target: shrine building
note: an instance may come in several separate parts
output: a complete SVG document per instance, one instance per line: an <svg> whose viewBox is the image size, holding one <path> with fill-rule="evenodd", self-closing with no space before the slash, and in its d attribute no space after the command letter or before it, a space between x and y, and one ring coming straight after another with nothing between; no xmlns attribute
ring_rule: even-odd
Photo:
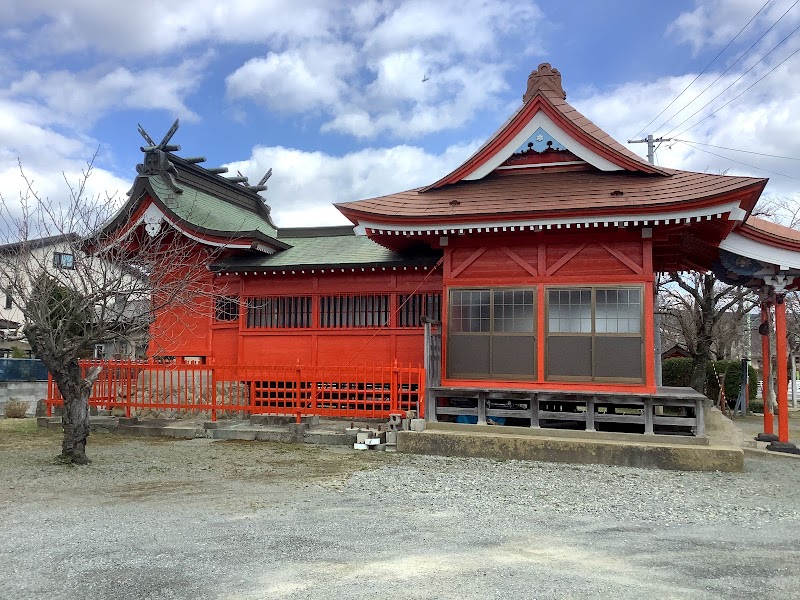
<svg viewBox="0 0 800 600"><path fill-rule="evenodd" d="M198 243L198 260L207 260L208 282L217 291L214 300L158 315L149 351L151 356L207 364L422 364L427 358L430 419L469 413L480 421L520 411L534 420L557 410L554 399L561 397L583 402L587 430L615 412L595 413L596 405L683 397L656 386L654 345L654 276L659 272L714 270L728 281L762 289L765 311L774 305L779 328L783 295L800 275L800 237L796 232L750 216L768 180L655 167L624 147L567 103L559 71L544 63L530 75L520 108L464 163L429 185L380 197L335 204L353 226L282 228L274 223L258 186L199 165L202 159L180 158L170 144L148 145L127 205L108 229L169 227ZM525 404L503 409L480 405L488 396ZM447 399L474 397L479 401L473 412Z"/></svg>

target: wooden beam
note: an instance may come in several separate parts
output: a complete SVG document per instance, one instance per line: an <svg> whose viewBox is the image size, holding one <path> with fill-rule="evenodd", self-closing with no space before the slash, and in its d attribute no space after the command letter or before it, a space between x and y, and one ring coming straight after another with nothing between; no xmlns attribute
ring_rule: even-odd
<svg viewBox="0 0 800 600"><path fill-rule="evenodd" d="M550 276L554 274L562 267L570 261L589 245L585 243L569 252L560 259L555 263L546 271L546 275Z"/></svg>
<svg viewBox="0 0 800 600"><path fill-rule="evenodd" d="M635 263L628 257L622 253L604 243L600 243L599 245L616 259L635 273L639 275L643 274L643 268Z"/></svg>
<svg viewBox="0 0 800 600"><path fill-rule="evenodd" d="M500 248L505 254L528 273L533 276L537 276L538 274L536 268L522 258L512 250L506 246Z"/></svg>
<svg viewBox="0 0 800 600"><path fill-rule="evenodd" d="M466 259L457 267L452 269L450 275L451 278L455 278L463 272L467 268L470 266L487 251L487 247L482 247L477 250Z"/></svg>

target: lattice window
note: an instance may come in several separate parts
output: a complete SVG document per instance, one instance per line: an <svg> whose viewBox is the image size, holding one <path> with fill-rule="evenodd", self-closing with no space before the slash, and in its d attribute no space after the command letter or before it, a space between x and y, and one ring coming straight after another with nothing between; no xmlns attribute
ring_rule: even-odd
<svg viewBox="0 0 800 600"><path fill-rule="evenodd" d="M548 329L550 333L592 333L592 289L563 289L561 290L550 290L548 294Z"/></svg>
<svg viewBox="0 0 800 600"><path fill-rule="evenodd" d="M596 289L595 322L595 332L602 333L637 334L641 332L641 317L642 313L641 292L640 288L622 288L618 289Z"/></svg>
<svg viewBox="0 0 800 600"><path fill-rule="evenodd" d="M451 299L450 331L454 333L477 333L490 331L490 302L491 294L489 290L452 290Z"/></svg>
<svg viewBox="0 0 800 600"><path fill-rule="evenodd" d="M215 298L215 320L219 322L229 322L238 320L239 316L239 300L238 296L219 296Z"/></svg>
<svg viewBox="0 0 800 600"><path fill-rule="evenodd" d="M272 297L248 298L246 306L246 328L307 328L312 326L312 298L308 296L298 296L294 297Z"/></svg>
<svg viewBox="0 0 800 600"><path fill-rule="evenodd" d="M320 297L320 327L327 328L368 327L380 327L388 324L390 299L388 295L365 295L345 296L338 295Z"/></svg>
<svg viewBox="0 0 800 600"><path fill-rule="evenodd" d="M424 316L432 320L437 321L441 320L441 293L419 293L411 295L402 294L398 296L398 304L399 308L398 317L398 326L405 328L414 328L423 326L422 316Z"/></svg>

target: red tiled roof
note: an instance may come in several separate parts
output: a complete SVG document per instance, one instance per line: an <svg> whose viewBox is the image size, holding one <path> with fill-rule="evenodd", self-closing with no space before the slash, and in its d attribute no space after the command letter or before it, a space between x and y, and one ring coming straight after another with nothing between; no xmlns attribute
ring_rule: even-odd
<svg viewBox="0 0 800 600"><path fill-rule="evenodd" d="M800 251L800 231L762 219L751 216L735 231L746 237L752 238L770 245L781 247L791 250Z"/></svg>
<svg viewBox="0 0 800 600"><path fill-rule="evenodd" d="M536 71L532 72L528 80L528 88L523 98L523 105L471 156L455 170L423 190L438 188L461 180L494 156L498 150L502 149L517 133L523 129L538 112L542 111L588 148L594 151L622 169L650 173L666 174L666 170L650 164L621 144L566 102L566 95L561 86L561 74L546 63L542 63Z"/></svg>
<svg viewBox="0 0 800 600"><path fill-rule="evenodd" d="M385 222L408 221L470 221L507 219L514 215L541 217L553 215L566 216L574 212L581 215L620 214L625 212L648 213L693 206L704 206L729 201L733 195L742 194L741 205L747 211L751 210L767 182L767 179L719 175L664 169L666 176L620 171L604 172L596 171L520 172L509 174L493 173L480 180L460 182L422 192L420 188L380 197L335 205L353 221L364 218Z"/></svg>

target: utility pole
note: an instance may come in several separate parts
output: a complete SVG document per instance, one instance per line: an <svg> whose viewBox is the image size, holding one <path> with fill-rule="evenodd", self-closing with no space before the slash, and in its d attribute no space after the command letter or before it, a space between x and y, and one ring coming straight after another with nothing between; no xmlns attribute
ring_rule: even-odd
<svg viewBox="0 0 800 600"><path fill-rule="evenodd" d="M662 350L661 335L661 320L660 307L658 293L658 285L654 285L654 291L655 295L654 302L654 347L654 361L655 381L657 386L663 385L662 374L662 365L661 354ZM628 140L628 144L635 143L647 143L648 147L647 156L648 163L655 165L655 143L670 142L672 138L655 137L650 133L646 138L635 140Z"/></svg>
<svg viewBox="0 0 800 600"><path fill-rule="evenodd" d="M635 140L628 140L628 144L637 143L648 143L647 159L650 164L655 164L655 159L654 155L655 151L655 143L661 143L671 141L674 139L672 138L662 138L664 137L655 138L650 133L646 138Z"/></svg>

